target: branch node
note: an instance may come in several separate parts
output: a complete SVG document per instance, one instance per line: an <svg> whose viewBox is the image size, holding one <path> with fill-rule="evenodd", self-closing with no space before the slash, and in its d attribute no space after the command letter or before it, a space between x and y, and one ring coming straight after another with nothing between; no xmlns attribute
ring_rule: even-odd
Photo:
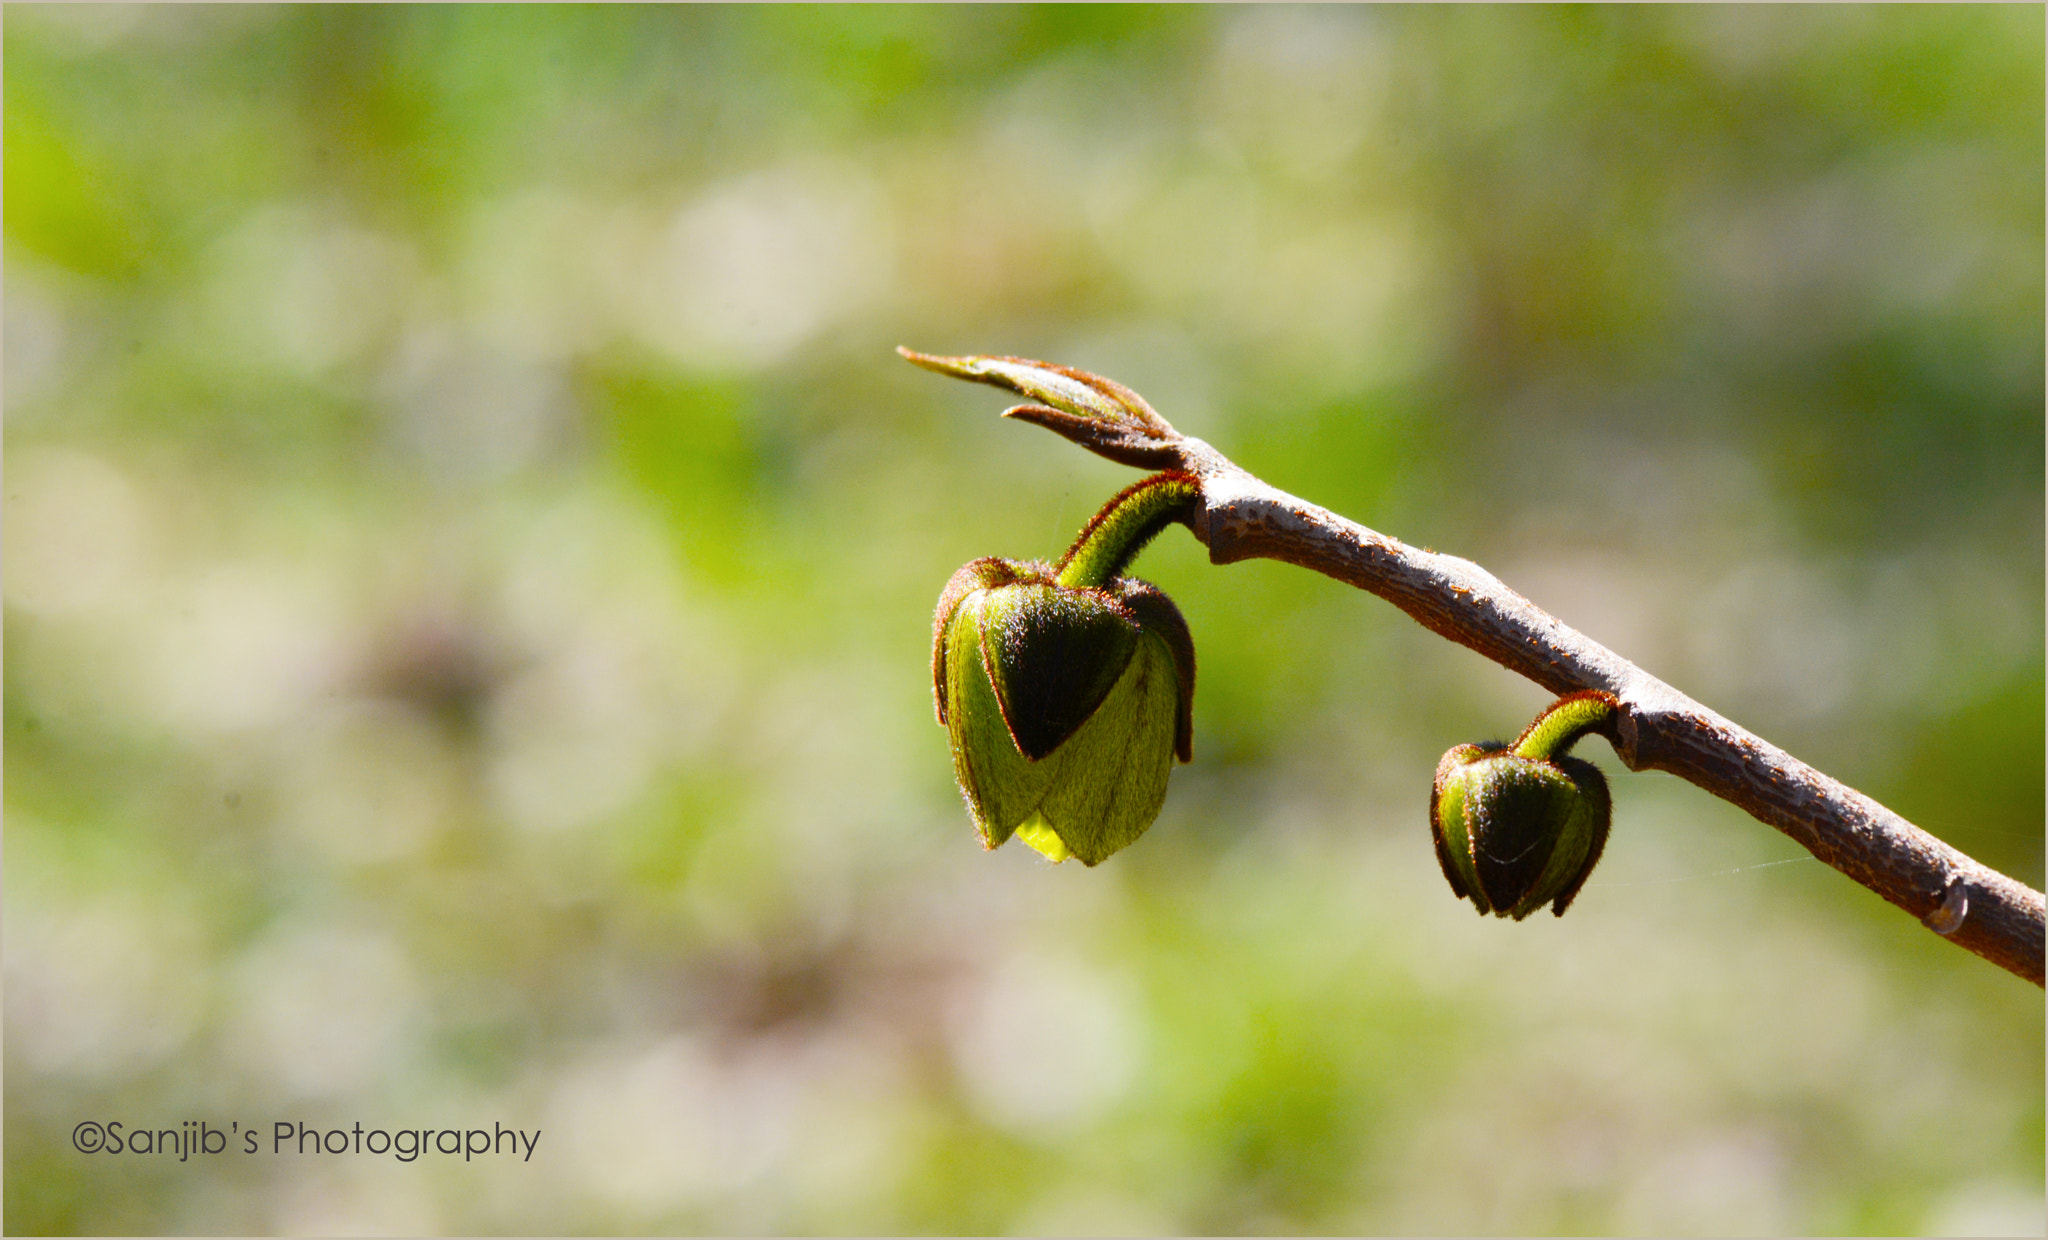
<svg viewBox="0 0 2048 1240"><path fill-rule="evenodd" d="M1952 875L1945 887L1941 904L1922 919L1925 926L1944 937L1950 936L1960 929L1969 913L1968 882L1959 875Z"/></svg>

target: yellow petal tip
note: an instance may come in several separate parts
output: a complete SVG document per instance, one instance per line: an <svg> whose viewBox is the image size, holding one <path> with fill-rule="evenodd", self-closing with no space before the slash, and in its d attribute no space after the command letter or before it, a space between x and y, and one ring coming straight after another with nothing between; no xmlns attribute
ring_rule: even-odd
<svg viewBox="0 0 2048 1240"><path fill-rule="evenodd" d="M1068 859L1073 855L1042 813L1035 813L1015 830L1015 836L1056 864Z"/></svg>

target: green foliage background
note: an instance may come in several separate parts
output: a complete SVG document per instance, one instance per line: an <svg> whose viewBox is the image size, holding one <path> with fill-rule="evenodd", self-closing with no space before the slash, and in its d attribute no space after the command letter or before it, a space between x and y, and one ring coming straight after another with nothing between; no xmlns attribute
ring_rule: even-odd
<svg viewBox="0 0 2048 1240"><path fill-rule="evenodd" d="M1482 922L1437 874L1423 813L1441 750L1520 729L1545 695L1353 590L1273 563L1215 568L1173 531L1139 565L1188 615L1201 657L1195 751L1149 836L1096 871L975 847L928 697L929 609L951 570L976 555L1051 556L1130 473L997 415L1002 395L912 370L890 350L1023 353L1109 374L1264 478L1406 540L1475 558L1568 622L1989 863L2038 886L2043 878L2043 16L2040 7L1592 8L10 7L5 12L5 1213L10 1232L2039 1232L2043 1216L2042 994L1947 944L1731 808L1665 777L1612 772L1618 823L1605 860L1567 918ZM541 1129L534 1158L80 1155L68 1134L80 1120Z"/></svg>

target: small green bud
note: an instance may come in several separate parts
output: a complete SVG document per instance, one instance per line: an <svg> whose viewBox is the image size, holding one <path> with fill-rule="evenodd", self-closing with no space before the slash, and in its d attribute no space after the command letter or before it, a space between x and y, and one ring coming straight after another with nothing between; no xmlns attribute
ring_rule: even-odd
<svg viewBox="0 0 2048 1240"><path fill-rule="evenodd" d="M1193 479L1165 473L1132 488L1104 507L1059 565L986 558L967 563L949 579L935 614L933 672L937 716L948 732L958 782L985 847L995 848L1015 835L1056 862L1073 855L1091 867L1139 838L1161 810L1173 758L1191 759L1194 648L1185 620L1166 594L1139 580L1115 575L1158 528L1185 515L1196 494Z"/></svg>
<svg viewBox="0 0 2048 1240"><path fill-rule="evenodd" d="M1513 747L1498 743L1459 746L1446 753L1437 768L1430 812L1435 847L1446 878L1458 897L1471 900L1480 912L1522 919L1548 902L1560 917L1596 866L1609 832L1612 807L1604 778L1593 764L1564 754L1587 731L1609 731L1617 704L1612 695L1590 690L1562 698L1530 725Z"/></svg>

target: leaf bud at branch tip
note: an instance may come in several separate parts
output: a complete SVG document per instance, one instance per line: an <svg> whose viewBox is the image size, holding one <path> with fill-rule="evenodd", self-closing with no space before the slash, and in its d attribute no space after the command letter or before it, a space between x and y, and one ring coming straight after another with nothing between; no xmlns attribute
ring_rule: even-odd
<svg viewBox="0 0 2048 1240"><path fill-rule="evenodd" d="M1046 427L1106 458L1139 468L1164 469L1179 464L1182 436L1137 393L1112 380L1071 367L1019 357L978 355L951 357L923 354L899 346L898 353L911 363L939 373L1009 389L1041 404L1014 406L1003 415Z"/></svg>

